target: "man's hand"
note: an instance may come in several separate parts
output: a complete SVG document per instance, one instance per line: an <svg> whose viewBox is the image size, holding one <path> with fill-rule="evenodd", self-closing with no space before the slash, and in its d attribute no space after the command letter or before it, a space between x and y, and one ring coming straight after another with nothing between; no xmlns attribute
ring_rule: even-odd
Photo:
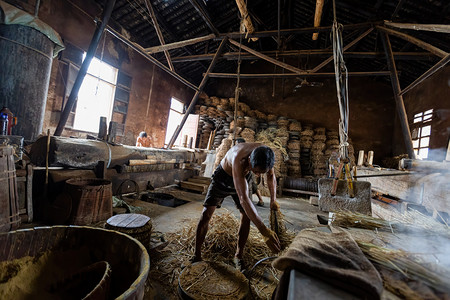
<svg viewBox="0 0 450 300"><path fill-rule="evenodd" d="M261 233L264 238L264 240L266 244L273 253L277 253L280 252L281 249L280 242L275 232L266 227L261 231Z"/></svg>
<svg viewBox="0 0 450 300"><path fill-rule="evenodd" d="M270 205L270 209L273 210L277 211L281 208L280 207L279 203L275 200L271 202Z"/></svg>

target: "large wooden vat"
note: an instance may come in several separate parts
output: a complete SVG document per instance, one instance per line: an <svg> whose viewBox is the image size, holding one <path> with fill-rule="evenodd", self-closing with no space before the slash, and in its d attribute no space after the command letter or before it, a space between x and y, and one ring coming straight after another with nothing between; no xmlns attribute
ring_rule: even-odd
<svg viewBox="0 0 450 300"><path fill-rule="evenodd" d="M0 234L0 264L13 263L18 260L31 258L33 262L46 255L59 254L59 272L68 272L64 275L53 280L60 281L62 277L69 277L76 272L100 261L107 261L111 267L109 299L142 299L144 295L144 286L149 271L150 263L148 253L141 243L125 234L98 228L75 226L54 226L20 230ZM35 269L34 276L38 279L57 274L57 269L50 273L44 264L41 274L37 274ZM43 296L29 294L28 299L39 299ZM0 288L9 279L1 278ZM31 277L31 272L26 274Z"/></svg>

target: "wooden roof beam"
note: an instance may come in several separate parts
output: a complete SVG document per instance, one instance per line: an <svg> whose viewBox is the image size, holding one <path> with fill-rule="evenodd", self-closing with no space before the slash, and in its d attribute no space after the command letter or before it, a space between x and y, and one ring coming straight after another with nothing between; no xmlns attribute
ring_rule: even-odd
<svg viewBox="0 0 450 300"><path fill-rule="evenodd" d="M376 26L377 29L382 31L383 32L397 37L405 40L416 45L417 46L432 53L437 56L441 57L442 58L446 57L448 54L447 52L436 47L432 45L414 37L405 33L397 31L397 30L390 29L383 26Z"/></svg>
<svg viewBox="0 0 450 300"><path fill-rule="evenodd" d="M196 10L200 15L212 32L217 36L219 35L219 31L217 29L214 25L209 15L202 5L195 0L189 0L189 1L191 4Z"/></svg>
<svg viewBox="0 0 450 300"><path fill-rule="evenodd" d="M145 51L150 54L152 53L156 53L169 50L185 47L189 45L210 40L216 37L215 36L214 34L209 34L209 35L201 37L186 40L172 43L153 47L147 48L146 47Z"/></svg>
<svg viewBox="0 0 450 300"><path fill-rule="evenodd" d="M162 33L157 21L153 8L149 0L144 0L146 7L149 12L152 21L156 31L159 40L161 45L163 46L165 45L165 41ZM169 53L168 50L164 50L164 52L167 62L169 66L170 70L174 71L175 70Z"/></svg>
<svg viewBox="0 0 450 300"><path fill-rule="evenodd" d="M308 77L335 77L335 72L319 73L311 73L303 72L301 73L295 73L273 74L241 74L239 75L241 79L251 79L272 78L285 78ZM348 72L348 76L389 76L391 72L385 71L375 71L371 72ZM210 73L208 77L215 78L237 78L237 74L231 73Z"/></svg>
<svg viewBox="0 0 450 300"><path fill-rule="evenodd" d="M413 30L426 31L438 32L445 33L450 33L450 25L436 24L424 24L402 23L398 23L387 21L385 21L384 24L389 27L394 28Z"/></svg>

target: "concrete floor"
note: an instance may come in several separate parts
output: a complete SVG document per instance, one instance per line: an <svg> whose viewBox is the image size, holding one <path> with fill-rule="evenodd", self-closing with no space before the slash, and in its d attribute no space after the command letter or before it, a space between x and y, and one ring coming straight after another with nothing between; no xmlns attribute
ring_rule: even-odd
<svg viewBox="0 0 450 300"><path fill-rule="evenodd" d="M203 203L205 195L199 193L182 190L175 186L170 186L155 190L154 192L168 193L179 199L190 201L180 206L173 208L160 205L139 200L135 200L129 204L143 208L139 213L147 215L151 218L155 231L166 232L174 232L180 230L188 223L198 220L203 208ZM283 196L277 198L281 208L281 211L285 217L287 227L292 230L298 231L305 228L319 226L317 215L327 216L329 214L319 211L317 206L309 204L309 197L305 196L304 198ZM226 197L221 208L216 210L216 213L220 214L227 211L231 211L238 218L240 214L231 197ZM255 206L259 215L260 215L266 225L269 226L269 216L270 210L269 205L270 197L263 197L265 203L264 207ZM253 203L257 204L257 197L253 194Z"/></svg>

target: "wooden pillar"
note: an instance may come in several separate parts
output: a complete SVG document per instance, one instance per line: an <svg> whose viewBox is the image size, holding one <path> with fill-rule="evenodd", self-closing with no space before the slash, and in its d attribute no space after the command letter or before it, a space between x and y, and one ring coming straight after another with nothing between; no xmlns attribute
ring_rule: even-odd
<svg viewBox="0 0 450 300"><path fill-rule="evenodd" d="M54 134L56 136L60 136L62 133L76 99L90 64L94 56L102 35L112 13L116 0L108 0L105 5L102 15L102 20L98 23L95 31L89 46L86 56L83 62L76 78L67 102L61 114L60 119Z"/></svg>
<svg viewBox="0 0 450 300"><path fill-rule="evenodd" d="M407 152L407 153L411 159L415 159L415 155L412 143L408 121L403 99L403 96L400 95L401 90L399 81L392 50L390 41L387 32L380 32L386 55L387 63L390 71L391 83L393 88L395 103L396 101L396 108L400 121L403 136Z"/></svg>
<svg viewBox="0 0 450 300"><path fill-rule="evenodd" d="M177 128L174 133L167 147L169 149L172 147L183 127L189 115L192 111L202 91L205 86L210 74L218 60L220 56L223 51L224 47L228 40L226 36L220 44L214 57L199 86L198 89L193 97L187 110L184 115L182 120Z"/></svg>

